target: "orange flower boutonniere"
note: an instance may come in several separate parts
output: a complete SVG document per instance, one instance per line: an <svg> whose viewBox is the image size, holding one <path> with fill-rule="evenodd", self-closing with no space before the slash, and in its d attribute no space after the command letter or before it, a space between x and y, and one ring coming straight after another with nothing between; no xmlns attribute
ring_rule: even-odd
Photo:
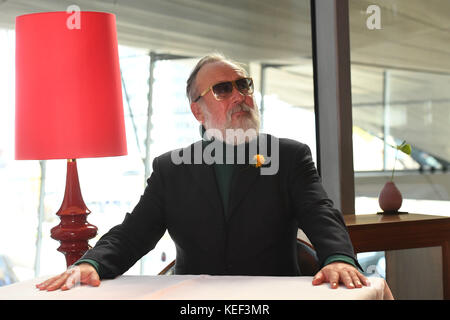
<svg viewBox="0 0 450 320"><path fill-rule="evenodd" d="M264 156L260 154L256 154L253 159L255 162L254 166L257 168L261 167L265 162L265 160Z"/></svg>

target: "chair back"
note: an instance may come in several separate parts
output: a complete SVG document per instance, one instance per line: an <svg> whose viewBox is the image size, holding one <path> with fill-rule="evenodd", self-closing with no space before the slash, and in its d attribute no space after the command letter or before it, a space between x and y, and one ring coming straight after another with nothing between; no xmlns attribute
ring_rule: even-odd
<svg viewBox="0 0 450 320"><path fill-rule="evenodd" d="M301 239L297 239L297 243L298 263L300 270L302 276L314 276L320 269L319 258L318 260L317 254L313 246L307 242Z"/></svg>

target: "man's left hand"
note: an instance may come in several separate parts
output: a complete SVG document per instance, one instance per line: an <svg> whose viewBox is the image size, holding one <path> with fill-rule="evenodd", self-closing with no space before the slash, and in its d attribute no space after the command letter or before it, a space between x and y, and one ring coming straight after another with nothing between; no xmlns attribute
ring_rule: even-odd
<svg viewBox="0 0 450 320"><path fill-rule="evenodd" d="M339 283L343 283L346 287L350 289L356 288L360 288L364 285L369 287L370 283L366 277L362 274L354 267L348 263L340 262L334 262L327 265L320 270L314 277L312 283L314 285L319 285L325 282L330 283L332 289L338 289Z"/></svg>

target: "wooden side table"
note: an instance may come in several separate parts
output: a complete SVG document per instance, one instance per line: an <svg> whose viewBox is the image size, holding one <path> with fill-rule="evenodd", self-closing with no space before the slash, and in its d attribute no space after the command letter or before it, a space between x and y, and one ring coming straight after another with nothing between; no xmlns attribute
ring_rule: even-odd
<svg viewBox="0 0 450 320"><path fill-rule="evenodd" d="M346 223L356 253L375 251L382 251L408 249L430 247L438 246L442 247L443 279L444 299L450 300L450 217L407 213L409 214L391 215L372 214L366 215L344 215L344 219Z"/></svg>

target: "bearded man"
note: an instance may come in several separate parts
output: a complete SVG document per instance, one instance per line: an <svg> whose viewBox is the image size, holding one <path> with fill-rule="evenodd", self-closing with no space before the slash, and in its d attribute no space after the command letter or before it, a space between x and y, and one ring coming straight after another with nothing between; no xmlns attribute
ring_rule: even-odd
<svg viewBox="0 0 450 320"><path fill-rule="evenodd" d="M189 77L186 90L192 113L201 125L203 139L186 148L169 152L154 159L152 172L143 195L131 214L127 213L123 222L106 233L76 264L80 268L81 282L97 287L102 279L113 278L124 273L153 248L167 229L176 246L175 274L243 275L258 276L301 276L296 249L297 232L300 227L311 241L316 250L321 268L313 278L314 286L329 281L331 288L337 288L340 282L349 288L368 286L368 280L357 269L358 264L341 213L336 209L324 190L312 159L309 147L299 142L259 133L259 113L253 94L253 82L240 65L220 55L208 55L200 60ZM41 290L69 289L74 285L69 281L71 272L65 272L38 285ZM265 171L268 162L277 164L275 170Z"/></svg>

